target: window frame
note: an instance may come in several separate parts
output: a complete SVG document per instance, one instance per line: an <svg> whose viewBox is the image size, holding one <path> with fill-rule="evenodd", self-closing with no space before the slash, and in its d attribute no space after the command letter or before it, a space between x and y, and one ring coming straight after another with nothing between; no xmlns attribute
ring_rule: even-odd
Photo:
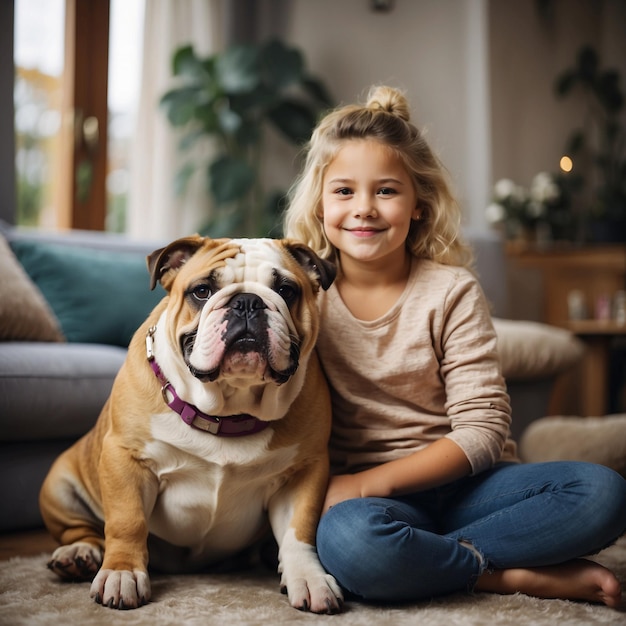
<svg viewBox="0 0 626 626"><path fill-rule="evenodd" d="M61 137L61 180L56 201L58 224L61 228L104 230L107 210L106 188L108 127L108 71L110 0L66 0L65 31L65 54L63 78L63 91ZM91 173L91 183L86 185L80 180L89 169Z"/></svg>

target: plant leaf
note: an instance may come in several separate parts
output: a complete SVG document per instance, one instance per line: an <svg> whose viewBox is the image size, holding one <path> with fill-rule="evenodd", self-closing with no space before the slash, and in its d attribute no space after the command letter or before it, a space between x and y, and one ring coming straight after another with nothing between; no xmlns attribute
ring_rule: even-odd
<svg viewBox="0 0 626 626"><path fill-rule="evenodd" d="M255 171L245 160L230 156L223 156L212 162L209 168L209 189L217 204L221 205L230 203L244 196L251 188L255 180L256 175Z"/></svg>
<svg viewBox="0 0 626 626"><path fill-rule="evenodd" d="M302 55L297 49L288 47L278 40L271 40L262 48L260 54L263 82L271 87L277 92L291 85L300 81L303 74L304 62Z"/></svg>
<svg viewBox="0 0 626 626"><path fill-rule="evenodd" d="M196 100L199 90L197 86L186 86L171 90L164 94L160 100L160 106L166 113L168 119L173 126L177 127L186 125L193 119L196 106Z"/></svg>
<svg viewBox="0 0 626 626"><path fill-rule="evenodd" d="M567 70L560 74L557 78L555 82L555 91L558 96L564 96L568 94L577 82L577 74L571 70Z"/></svg>
<svg viewBox="0 0 626 626"><path fill-rule="evenodd" d="M290 99L285 99L274 107L268 111L268 116L272 123L290 140L297 143L303 143L309 139L312 129L316 122L316 116L309 107L298 101Z"/></svg>
<svg viewBox="0 0 626 626"><path fill-rule="evenodd" d="M586 144L585 135L583 131L578 129L573 131L568 139L566 146L566 152L571 155L575 155L579 153L584 149Z"/></svg>
<svg viewBox="0 0 626 626"><path fill-rule="evenodd" d="M595 50L589 46L584 46L580 51L578 55L578 73L581 80L588 83L592 83L595 79L598 67L598 56Z"/></svg>
<svg viewBox="0 0 626 626"><path fill-rule="evenodd" d="M241 128L243 121L240 115L228 107L223 107L219 109L217 116L217 120L219 124L219 128L227 135L234 135Z"/></svg>
<svg viewBox="0 0 626 626"><path fill-rule="evenodd" d="M203 132L209 135L218 133L220 128L220 122L215 107L210 104L201 103L196 106L194 113L194 117L200 125Z"/></svg>
<svg viewBox="0 0 626 626"><path fill-rule="evenodd" d="M216 74L218 82L226 93L235 94L248 92L254 89L260 81L260 76L258 58L258 52L256 48L250 45L237 45L229 48L221 55L217 57L216 64Z"/></svg>
<svg viewBox="0 0 626 626"><path fill-rule="evenodd" d="M200 59L196 56L193 48L190 44L179 48L176 50L172 60L172 68L174 76L186 76L197 79L205 73L205 69Z"/></svg>
<svg viewBox="0 0 626 626"><path fill-rule="evenodd" d="M596 91L598 98L609 113L617 113L623 108L624 102L624 96L621 91L619 85L619 74L614 70L608 70L602 73L598 79L596 86Z"/></svg>
<svg viewBox="0 0 626 626"><path fill-rule="evenodd" d="M236 94L229 97L230 107L245 118L256 117L261 117L265 111L277 100L277 93L262 83L259 83L254 89L246 93Z"/></svg>

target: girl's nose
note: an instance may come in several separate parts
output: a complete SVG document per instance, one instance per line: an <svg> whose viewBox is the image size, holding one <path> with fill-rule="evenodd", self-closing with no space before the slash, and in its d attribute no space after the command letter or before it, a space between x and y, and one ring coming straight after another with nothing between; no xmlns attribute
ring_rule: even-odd
<svg viewBox="0 0 626 626"><path fill-rule="evenodd" d="M355 217L364 218L369 218L373 219L378 217L378 212L374 203L369 197L364 197L356 204L355 213Z"/></svg>

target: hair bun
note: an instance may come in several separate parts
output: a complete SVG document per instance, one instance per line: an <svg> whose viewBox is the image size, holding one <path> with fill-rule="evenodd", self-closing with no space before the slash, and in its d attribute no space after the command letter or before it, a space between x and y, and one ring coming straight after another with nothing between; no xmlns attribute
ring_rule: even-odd
<svg viewBox="0 0 626 626"><path fill-rule="evenodd" d="M375 86L369 92L366 105L370 109L375 111L380 110L394 115L408 122L410 119L410 110L408 102L403 92L397 89L386 86Z"/></svg>

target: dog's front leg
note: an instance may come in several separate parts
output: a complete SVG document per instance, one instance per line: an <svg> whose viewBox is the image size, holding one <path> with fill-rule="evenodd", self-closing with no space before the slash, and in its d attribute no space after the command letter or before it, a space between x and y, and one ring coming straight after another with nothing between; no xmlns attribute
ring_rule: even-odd
<svg viewBox="0 0 626 626"><path fill-rule="evenodd" d="M127 451L119 445L108 445L105 441L99 467L100 482L105 526L105 551L102 566L91 585L90 594L95 601L111 608L126 609L136 608L148 602L151 596L151 588L147 571L148 561L147 539L148 535L147 517L154 505L157 489L156 478Z"/></svg>
<svg viewBox="0 0 626 626"><path fill-rule="evenodd" d="M315 613L335 614L341 611L343 600L341 589L333 577L325 572L318 559L315 544L316 529L321 510L322 500L327 484L327 471L324 463L320 463L315 466L305 468L291 478L288 483L273 496L269 508L270 519L273 531L279 547L279 571L281 575L281 586L287 593L291 605L301 610L309 610Z"/></svg>

